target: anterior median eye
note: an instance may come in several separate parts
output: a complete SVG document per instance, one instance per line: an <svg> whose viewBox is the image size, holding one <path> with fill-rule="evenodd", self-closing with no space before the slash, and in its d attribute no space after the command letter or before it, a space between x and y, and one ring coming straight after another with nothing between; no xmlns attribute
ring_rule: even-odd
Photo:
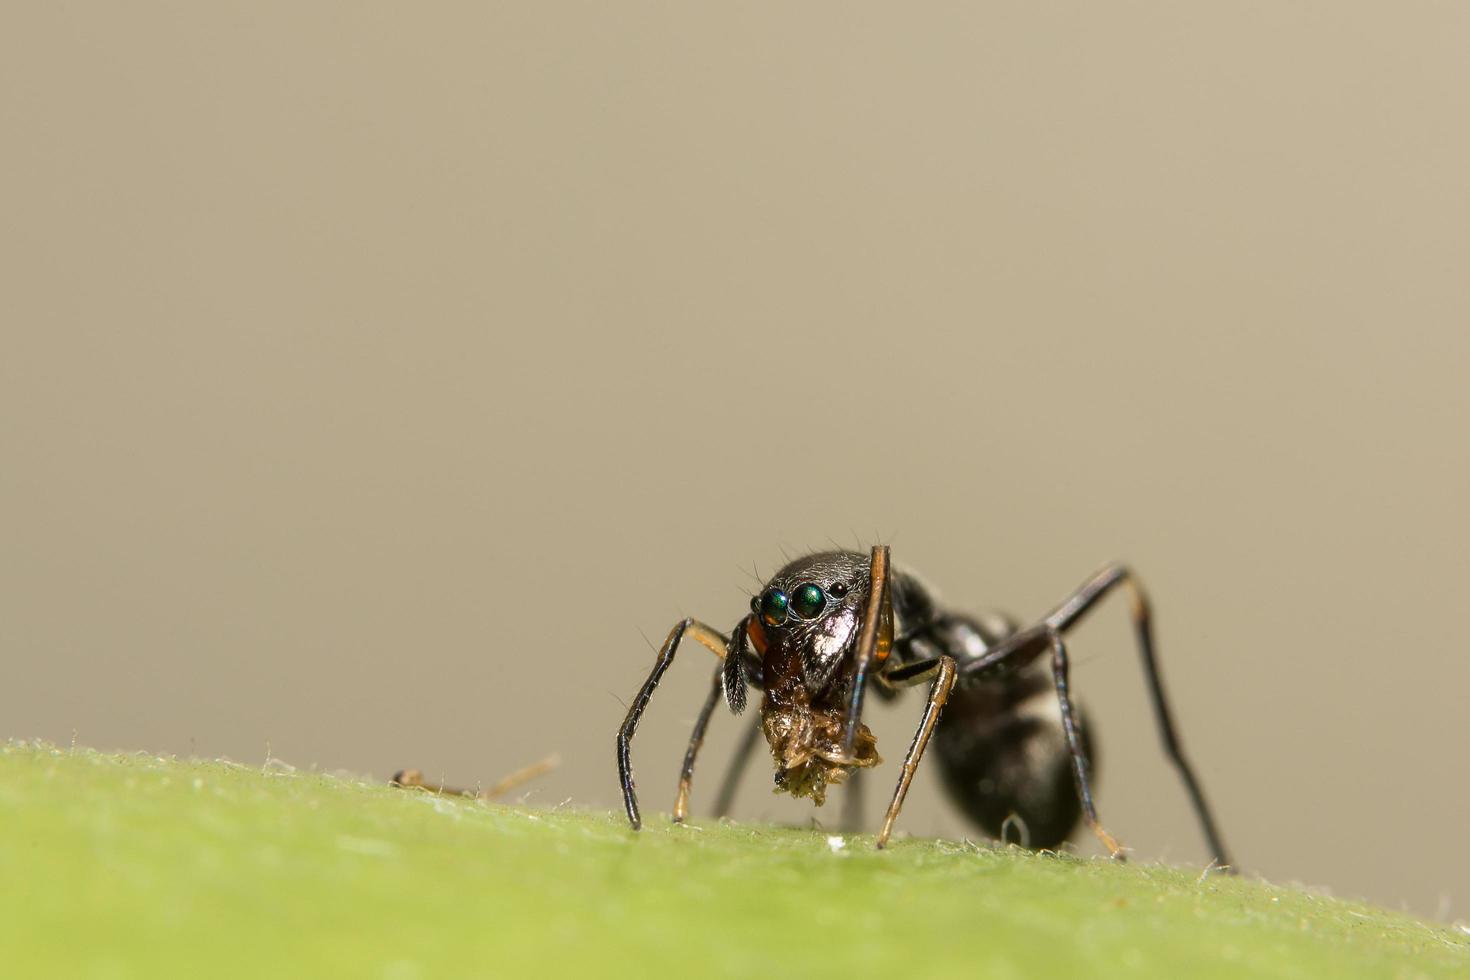
<svg viewBox="0 0 1470 980"><path fill-rule="evenodd" d="M790 606L797 616L803 619L812 619L820 615L826 604L826 598L821 588L814 583L806 583L797 587L791 599Z"/></svg>
<svg viewBox="0 0 1470 980"><path fill-rule="evenodd" d="M769 589L760 598L760 610L763 621L769 626L780 626L787 620L789 600L785 593L777 589Z"/></svg>

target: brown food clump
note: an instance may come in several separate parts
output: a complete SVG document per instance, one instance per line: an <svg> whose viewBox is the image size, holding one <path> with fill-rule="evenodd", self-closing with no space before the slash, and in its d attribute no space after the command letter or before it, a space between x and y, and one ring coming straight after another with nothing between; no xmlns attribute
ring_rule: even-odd
<svg viewBox="0 0 1470 980"><path fill-rule="evenodd" d="M827 785L844 783L853 770L877 766L882 760L876 751L876 738L866 725L859 724L855 737L852 757L845 757L842 751L844 713L837 709L813 710L805 690L798 690L793 697L776 706L768 698L763 708L763 730L777 768L776 792L785 792L797 797L810 797L816 805L823 805Z"/></svg>

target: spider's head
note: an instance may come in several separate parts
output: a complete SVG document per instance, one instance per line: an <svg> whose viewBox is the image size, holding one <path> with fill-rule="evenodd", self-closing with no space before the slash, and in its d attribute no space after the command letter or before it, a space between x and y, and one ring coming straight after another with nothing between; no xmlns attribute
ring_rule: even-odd
<svg viewBox="0 0 1470 980"><path fill-rule="evenodd" d="M855 672L854 654L870 589L870 557L852 552L827 552L799 558L778 571L753 600L748 637L761 656L766 693L762 708L762 725L777 767L776 789L823 803L827 784L843 782L852 770L879 764L875 738L865 725L858 728L851 758L841 751L846 708Z"/></svg>

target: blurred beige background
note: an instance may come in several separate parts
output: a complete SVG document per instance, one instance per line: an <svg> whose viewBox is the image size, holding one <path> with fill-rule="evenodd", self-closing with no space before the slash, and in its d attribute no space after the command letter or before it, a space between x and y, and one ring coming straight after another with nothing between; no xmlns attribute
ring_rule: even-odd
<svg viewBox="0 0 1470 980"><path fill-rule="evenodd" d="M1248 869L1453 919L1470 918L1465 757L1470 660L1459 635L1470 577L1466 419L1470 404L1470 9L1458 3L1334 4L761 5L25 4L0 16L0 331L0 735L156 751L386 774L410 764L459 782L486 783L553 750L565 764L528 790L535 804L616 805L612 735L665 630L684 613L729 625L785 551L884 540L956 603L1038 614L1107 558L1134 562L1155 596L1167 682L1230 843ZM1091 619L1072 645L1102 744L1101 814L1140 857L1203 862L1197 829L1156 744L1122 604ZM694 648L671 670L634 748L646 808L666 812L711 658ZM969 834L922 772L902 824L916 834ZM764 759L744 786L739 815L804 822L813 811L770 795ZM696 783L695 810L709 807L736 725L718 718ZM922 710L913 696L876 719L891 760Z"/></svg>

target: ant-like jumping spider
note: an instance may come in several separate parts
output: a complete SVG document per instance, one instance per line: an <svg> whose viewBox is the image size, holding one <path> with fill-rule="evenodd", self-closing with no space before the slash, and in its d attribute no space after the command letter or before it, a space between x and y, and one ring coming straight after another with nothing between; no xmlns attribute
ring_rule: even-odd
<svg viewBox="0 0 1470 980"><path fill-rule="evenodd" d="M1088 730L1070 692L1068 653L1062 636L1116 586L1126 589L1153 708L1165 751L1179 771L1217 866L1231 865L1202 791L1180 746L1156 665L1148 603L1135 577L1122 564L1107 565L1037 623L1023 628L1003 616L967 616L941 608L916 577L890 568L888 547L878 546L867 556L851 552L822 552L792 561L771 578L729 637L694 619L683 619L670 633L617 734L617 759L626 812L635 830L641 826L631 766L630 743L649 700L686 636L694 639L722 658L690 739L673 813L676 823L686 817L693 767L710 717L722 697L736 715L745 710L749 686L765 691L759 719L736 756L717 809L723 812L759 732L764 734L775 762L777 790L823 802L826 788L880 762L874 736L860 718L868 687L890 698L901 688L931 680L926 710L906 756L876 844L885 847L923 752L933 737L946 790L960 808L993 838L1016 822L1033 848L1053 848L1065 841L1083 818L1115 859L1124 851L1099 823L1092 799Z"/></svg>

